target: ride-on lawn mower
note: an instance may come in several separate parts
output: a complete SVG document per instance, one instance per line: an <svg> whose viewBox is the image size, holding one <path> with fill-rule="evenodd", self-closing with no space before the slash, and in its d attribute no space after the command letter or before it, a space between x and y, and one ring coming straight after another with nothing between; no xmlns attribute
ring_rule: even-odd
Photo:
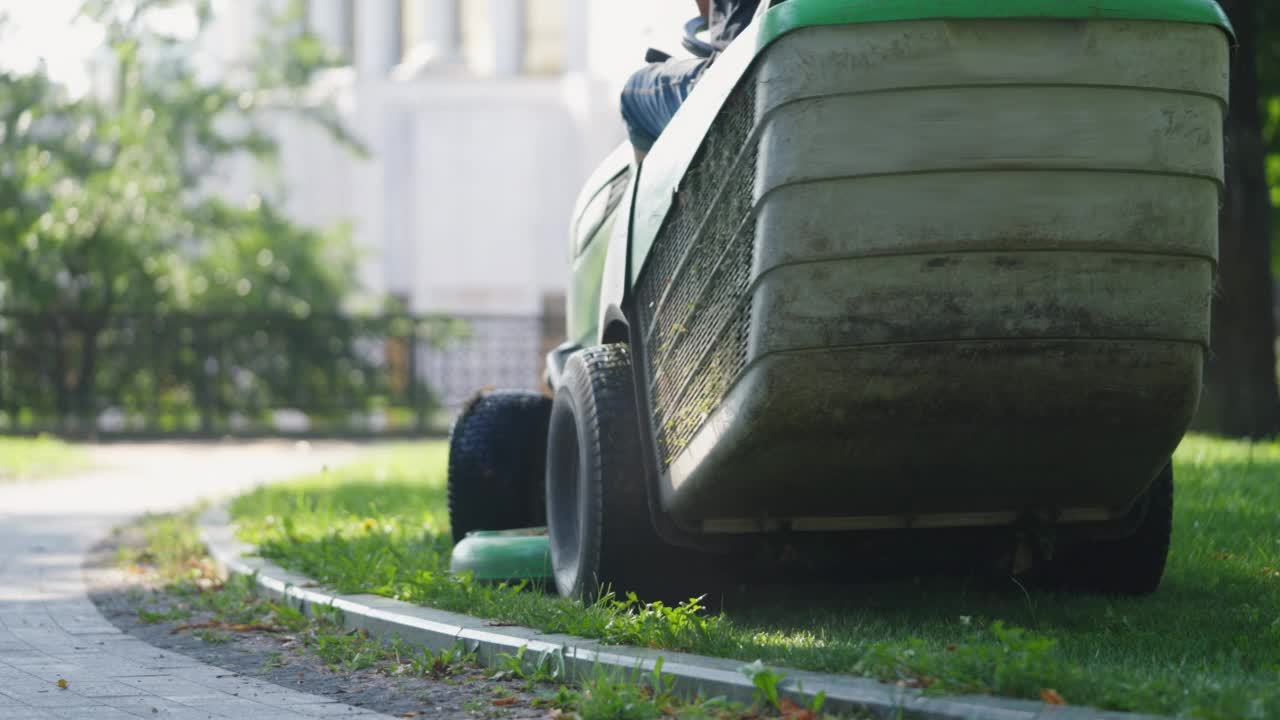
<svg viewBox="0 0 1280 720"><path fill-rule="evenodd" d="M1012 568L1057 587L1130 595L1155 591L1163 574L1171 528L1173 481L1170 459L1198 405L1214 284L1231 27L1214 0L788 0L765 4L752 26L715 60L640 168L622 146L592 176L573 215L567 341L546 360L553 398L504 391L480 396L462 413L453 432L449 473L450 510L457 541L474 531L547 526L545 546L516 535L530 552L522 574L541 575L547 545L555 587L564 595L590 597L601 589L698 593L691 568L733 567L725 558L761 547L804 542L855 554L858 538L894 536L939 552L963 536L1001 550ZM463 567L484 576L486 549L508 547L513 535L478 535Z"/></svg>

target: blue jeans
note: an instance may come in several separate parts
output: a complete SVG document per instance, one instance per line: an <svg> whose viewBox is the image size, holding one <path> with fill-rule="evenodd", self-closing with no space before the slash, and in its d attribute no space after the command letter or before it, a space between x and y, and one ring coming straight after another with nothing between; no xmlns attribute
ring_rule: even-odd
<svg viewBox="0 0 1280 720"><path fill-rule="evenodd" d="M622 113L632 143L636 150L647 153L689 94L709 63L707 59L687 58L649 64L631 76L623 90L621 100Z"/></svg>

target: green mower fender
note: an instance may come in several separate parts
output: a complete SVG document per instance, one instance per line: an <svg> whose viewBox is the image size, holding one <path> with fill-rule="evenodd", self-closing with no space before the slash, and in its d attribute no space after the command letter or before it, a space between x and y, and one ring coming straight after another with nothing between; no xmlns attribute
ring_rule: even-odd
<svg viewBox="0 0 1280 720"><path fill-rule="evenodd" d="M488 582L551 581L553 574L548 539L545 528L496 531L473 531L455 545L451 559L451 572L456 575L470 573L475 580Z"/></svg>

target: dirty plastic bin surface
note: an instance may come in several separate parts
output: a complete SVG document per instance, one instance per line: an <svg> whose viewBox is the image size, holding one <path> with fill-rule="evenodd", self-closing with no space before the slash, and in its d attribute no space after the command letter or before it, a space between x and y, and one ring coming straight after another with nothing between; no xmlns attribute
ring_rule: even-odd
<svg viewBox="0 0 1280 720"><path fill-rule="evenodd" d="M809 26L773 39L733 90L680 189L689 202L674 204L637 277L636 299L645 351L642 392L656 439L662 506L688 526L711 532L752 532L780 526L813 530L1006 524L1031 507L1063 523L1114 518L1145 490L1185 433L1198 402L1217 256L1217 211L1223 184L1223 121L1228 93L1228 37L1221 25L1158 15L1144 19L925 19ZM1164 4L1170 14L1212 2Z"/></svg>

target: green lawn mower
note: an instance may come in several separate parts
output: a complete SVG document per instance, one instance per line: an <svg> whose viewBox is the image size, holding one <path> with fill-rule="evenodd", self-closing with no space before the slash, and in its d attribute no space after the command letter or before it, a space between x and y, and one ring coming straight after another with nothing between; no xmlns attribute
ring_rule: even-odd
<svg viewBox="0 0 1280 720"><path fill-rule="evenodd" d="M622 146L592 176L573 213L567 342L548 356L550 398L512 391L483 394L460 415L451 439L450 509L464 569L492 579L545 578L563 595L590 597L600 590L693 593L711 571L736 572L731 558L769 548L810 546L856 557L860 539L894 537L929 554L980 536L1012 565L1051 586L1128 595L1154 592L1163 573L1171 529L1173 482L1170 458L1196 411L1209 339L1209 308L1215 280L1231 26L1214 0L787 0L765 4L752 26L715 60L640 168ZM485 563L518 540L524 564ZM474 535L467 533L542 526L545 536Z"/></svg>

